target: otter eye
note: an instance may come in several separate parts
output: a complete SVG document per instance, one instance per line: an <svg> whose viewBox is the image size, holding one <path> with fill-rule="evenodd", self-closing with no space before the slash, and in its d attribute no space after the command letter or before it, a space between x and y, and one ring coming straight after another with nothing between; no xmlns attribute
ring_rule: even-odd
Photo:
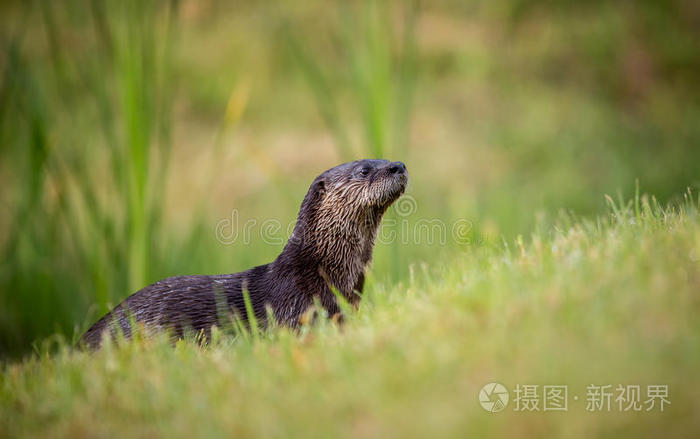
<svg viewBox="0 0 700 439"><path fill-rule="evenodd" d="M365 167L364 167L359 170L359 174L362 176L367 176L369 174L370 170L369 168Z"/></svg>

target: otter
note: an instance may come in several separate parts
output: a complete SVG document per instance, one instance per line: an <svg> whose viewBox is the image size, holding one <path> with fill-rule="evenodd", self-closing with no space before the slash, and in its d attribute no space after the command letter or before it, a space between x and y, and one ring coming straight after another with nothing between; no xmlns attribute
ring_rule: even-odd
<svg viewBox="0 0 700 439"><path fill-rule="evenodd" d="M359 303L363 289L366 267L371 261L374 243L381 219L388 207L403 194L409 179L404 163L374 159L366 159L342 164L323 172L312 183L301 205L293 232L280 255L273 262L238 273L219 275L197 275L170 277L150 285L131 295L93 325L81 338L81 345L98 349L106 331L113 336L120 331L128 338L131 334L131 323L137 322L149 331L169 330L174 338L181 338L187 328L207 337L213 325L218 325L222 310L234 315L248 326L253 320L246 311L246 291L256 323L264 327L271 312L276 322L284 326L296 327L307 310L317 301L331 316L340 314L336 293L355 306Z"/></svg>

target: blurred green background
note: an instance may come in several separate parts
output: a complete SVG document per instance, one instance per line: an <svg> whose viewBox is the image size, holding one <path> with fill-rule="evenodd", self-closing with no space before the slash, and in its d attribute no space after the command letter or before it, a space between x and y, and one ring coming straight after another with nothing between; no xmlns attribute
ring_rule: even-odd
<svg viewBox="0 0 700 439"><path fill-rule="evenodd" d="M632 195L637 181L643 190L666 202L689 187L697 190L700 176L700 3L690 0L642 1L335 1L271 2L199 0L167 1L3 1L0 11L0 358L30 351L33 343L58 332L72 338L115 304L144 285L170 275L236 272L272 260L282 248L286 232L313 177L344 160L373 157L405 161L411 177L409 211L388 213L389 227L401 235L401 224L438 219L448 226L445 243L412 238L377 245L372 278L401 283L414 265L485 245L499 245L545 224L562 208L582 216L604 211L604 193ZM280 221L279 242L260 238L268 219ZM216 228L234 224L237 218L239 235L232 243L222 239ZM452 236L450 226L460 219L468 220L468 233ZM255 219L249 239L244 239L242 224Z"/></svg>

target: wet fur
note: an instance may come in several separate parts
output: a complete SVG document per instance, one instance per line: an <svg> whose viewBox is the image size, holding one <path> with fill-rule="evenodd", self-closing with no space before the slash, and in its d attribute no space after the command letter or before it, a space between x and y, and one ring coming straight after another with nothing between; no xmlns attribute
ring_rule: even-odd
<svg viewBox="0 0 700 439"><path fill-rule="evenodd" d="M140 323L149 331L171 330L174 336L181 337L186 328L207 334L223 315L233 313L246 322L243 288L248 292L256 319L262 326L266 324L268 306L278 323L294 327L316 299L332 316L340 311L331 285L352 304L358 303L363 289L365 268L371 260L374 242L384 211L405 191L407 176L403 163L383 160L361 160L340 165L325 172L314 180L302 203L294 231L282 252L275 261L240 273L208 276L204 275L171 277L152 284L133 294L93 325L82 337L82 343L90 347L99 347L105 329L114 336L120 329L128 338L131 333L131 321Z"/></svg>

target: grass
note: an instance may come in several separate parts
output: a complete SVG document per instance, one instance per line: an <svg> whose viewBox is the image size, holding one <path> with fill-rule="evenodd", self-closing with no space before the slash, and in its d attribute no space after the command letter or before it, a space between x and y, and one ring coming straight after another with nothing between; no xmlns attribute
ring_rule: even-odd
<svg viewBox="0 0 700 439"><path fill-rule="evenodd" d="M694 436L699 431L696 372L700 362L698 315L700 232L697 200L676 196L688 185L697 193L700 164L698 9L685 2L554 2L340 0L308 2L82 0L14 1L0 6L0 437L337 436L569 437ZM208 346L140 339L91 354L70 349L70 342L101 314L141 286L170 275L231 273L272 260L279 252L310 181L322 171L342 161L370 156L406 161L412 180L403 203L386 217L384 231L402 233L392 244L378 244L365 299L341 329L324 320L295 334L281 329L233 338L224 331ZM588 384L668 384L671 404L664 412L590 413L584 409ZM519 384L568 384L568 413L514 413L512 391ZM511 390L511 403L502 414L485 413L477 402L479 388L496 380ZM225 246L214 233L221 219L231 218L240 213L239 240ZM437 223L448 226L446 244L410 232ZM275 244L260 237L268 219L281 221ZM635 193L635 181L659 198L666 207ZM632 203L601 197L619 189ZM246 219L257 222L246 242ZM551 221L559 209L573 213Z"/></svg>
<svg viewBox="0 0 700 439"><path fill-rule="evenodd" d="M5 363L0 380L0 437L177 437L284 436L307 437L508 437L635 437L640 436L687 437L700 432L697 371L700 366L700 335L698 288L700 281L700 220L697 201L689 192L678 206L663 208L652 198L641 196L626 204L609 198L609 214L594 220L560 217L559 225L500 247L477 246L442 263L412 267L409 279L394 285L369 280L366 296L357 312L350 314L341 328L324 321L295 334L280 328L253 337L234 339L221 335L205 348L186 340L172 346L162 340L141 339L107 347L93 354L75 351L61 342L57 353L42 350L20 362ZM664 411L618 412L586 412L586 389L589 384L666 384L671 404ZM512 391L517 384L568 385L569 412L514 412ZM487 413L478 405L478 389L492 381L502 382L511 392L511 403L502 413Z"/></svg>
<svg viewBox="0 0 700 439"><path fill-rule="evenodd" d="M474 2L469 7L451 2L379 1L287 2L277 5L258 2L160 2L62 0L55 2L10 2L0 6L0 281L0 359L24 354L37 342L56 333L69 337L139 287L170 275L235 272L273 259L281 248L252 238L251 245L221 245L213 231L234 209L259 224L273 217L285 225L293 220L308 185L318 173L342 161L373 156L405 161L412 176L408 194L416 201L410 215L388 214L386 224L393 220L398 234L424 220L448 223L467 218L473 226L463 238L471 241L511 239L535 229L539 215L547 218L561 208L592 216L605 208L601 194L618 190L631 197L635 179L665 202L688 186L697 188L700 162L696 68L698 53L691 11L676 9L655 16L656 2L648 1L632 11L625 5L586 4L567 14L566 8L541 9L533 2ZM383 282L407 281L409 265L446 257L465 245L429 245L424 242L376 246L375 274ZM636 22L665 32L637 33Z"/></svg>
<svg viewBox="0 0 700 439"><path fill-rule="evenodd" d="M20 353L34 341L55 333L73 334L89 314L105 313L120 296L118 291L139 289L156 273L164 251L157 243L163 205L164 180L168 170L171 93L171 45L174 25L170 5L129 1L119 4L94 2L88 12L47 2L24 5L24 25L11 37L7 54L3 104L18 111L5 113L1 130L8 148L3 152L16 167L5 170L12 175L13 189L7 192L5 216L11 220L9 238L2 244L0 346L2 356ZM33 57L23 28L32 22L28 17L40 18L53 55L47 60ZM97 37L78 50L60 46L62 30L57 23L72 22L81 33ZM80 267L81 276L70 276L71 267ZM40 74L46 68L53 74Z"/></svg>
<svg viewBox="0 0 700 439"><path fill-rule="evenodd" d="M351 160L357 156L381 158L406 155L410 117L416 85L416 21L420 7L414 0L398 7L390 2L370 0L356 3L339 3L336 16L329 17L333 24L327 31L325 38L331 41L337 60L329 61L328 54L321 50L316 34L306 38L287 21L283 21L281 34L287 42L290 55L297 65L314 98L317 108L334 140L338 155L344 160ZM350 141L351 121L358 120L363 132L353 151ZM402 18L400 26L392 23L392 14L399 14Z"/></svg>

